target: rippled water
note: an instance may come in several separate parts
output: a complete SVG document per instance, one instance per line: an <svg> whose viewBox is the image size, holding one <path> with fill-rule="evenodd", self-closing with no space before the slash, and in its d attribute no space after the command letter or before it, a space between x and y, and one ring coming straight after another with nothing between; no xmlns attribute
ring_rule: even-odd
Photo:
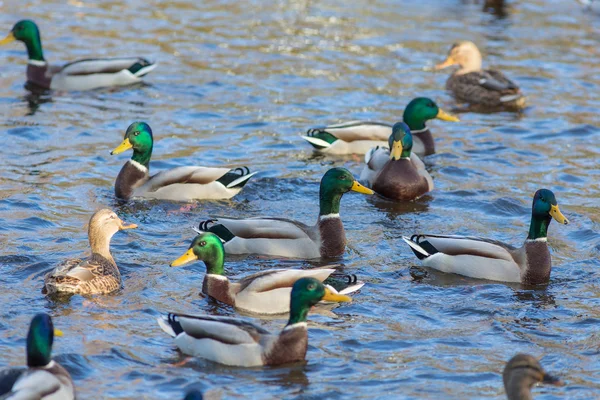
<svg viewBox="0 0 600 400"><path fill-rule="evenodd" d="M600 63L598 14L583 11L576 1L547 0L513 1L502 18L473 2L453 0L389 1L114 2L6 0L0 4L0 30L7 32L16 20L27 16L40 24L47 59L64 61L91 56L144 55L161 63L142 85L126 89L33 96L23 88L26 56L21 44L0 48L1 130L5 145L0 147L0 301L0 366L24 365L24 339L31 315L45 309L66 336L55 341L56 358L71 371L81 398L174 399L191 386L228 398L382 398L504 398L500 375L505 361L519 350L541 356L543 365L569 383L565 388L536 388L539 398L587 399L600 396L599 276L598 157ZM309 223L316 219L319 177L331 166L343 165L359 176L362 157L333 158L314 155L298 135L310 126L354 119L397 121L405 104L415 96L430 96L448 110L455 105L443 88L447 75L425 70L443 58L452 41L469 37L481 46L487 64L499 67L520 84L532 104L522 115L461 113L461 123L431 122L439 152L425 160L437 186L432 194L414 203L398 205L359 195L346 195L341 203L349 249L337 262L369 283L351 304L337 308L334 315L312 315L308 363L276 368L239 369L220 366L201 360L174 367L182 358L154 321L165 310L235 315L234 311L198 296L205 267L200 263L173 270L167 264L185 250L193 236L190 226L210 215L286 215ZM483 235L518 244L526 237L532 193L541 186L553 189L570 226L551 225L549 241L555 266L549 286L535 290L429 272L423 279L412 279L409 269L416 261L399 237L415 231ZM153 202L118 204L113 197L113 180L127 157L109 155L132 120L149 121L156 135L153 170L187 164L247 166L263 172L231 201L202 202L189 211L180 204ZM124 276L124 288L114 295L87 298L76 296L63 303L51 302L40 294L43 274L61 261L89 251L84 226L93 211L106 205L140 228L115 235L112 250ZM229 257L226 269L234 276L271 267L307 267L316 264L300 261ZM279 330L285 319L263 321L269 329Z"/></svg>

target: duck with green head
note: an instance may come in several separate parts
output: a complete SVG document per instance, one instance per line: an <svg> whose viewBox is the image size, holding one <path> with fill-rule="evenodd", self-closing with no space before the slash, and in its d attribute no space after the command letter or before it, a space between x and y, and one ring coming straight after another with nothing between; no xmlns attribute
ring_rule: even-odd
<svg viewBox="0 0 600 400"><path fill-rule="evenodd" d="M402 237L425 266L444 272L457 274L480 279L508 282L515 282L527 285L545 284L549 282L551 271L551 257L547 243L547 230L552 218L563 225L569 222L560 211L554 193L547 189L540 189L534 194L532 208L530 228L528 236L523 245L519 248L494 240L473 237L415 234L410 238Z"/></svg>
<svg viewBox="0 0 600 400"><path fill-rule="evenodd" d="M306 277L295 281L289 299L290 316L286 326L279 334L273 334L261 327L237 318L210 316L194 316L182 314L169 314L158 319L158 323L165 332L174 338L175 344L184 354L204 358L222 364L233 366L250 367L268 365L279 365L306 360L308 337L306 320L309 310L321 300L336 302L346 302L352 299L347 296L333 293L317 279Z"/></svg>
<svg viewBox="0 0 600 400"><path fill-rule="evenodd" d="M180 257L171 263L171 267L177 267L196 260L202 260L206 267L202 288L202 293L224 303L248 312L263 314L280 314L289 312L289 298L294 282L304 277L311 277L323 282L333 274L339 279L340 274L336 274L336 269L318 268L302 270L298 269L276 269L263 271L243 277L237 282L232 282L225 276L224 263L225 251L221 239L210 231L199 234L192 242L188 250ZM351 283L338 293L347 294L357 291L365 284L359 281L353 283L351 279L346 280ZM334 288L327 286L333 294L338 294ZM352 278L345 275L344 278Z"/></svg>
<svg viewBox="0 0 600 400"><path fill-rule="evenodd" d="M326 172L321 181L319 199L320 208L317 222L313 227L293 220L282 218L259 217L240 219L217 217L204 221L200 223L200 231L209 231L215 234L224 241L224 247L227 254L260 254L274 256L311 259L321 257L336 257L342 255L345 250L346 240L344 228L339 214L341 198L345 193L353 191L365 194L373 194L374 192L358 183L349 171L343 168L333 168Z"/></svg>
<svg viewBox="0 0 600 400"><path fill-rule="evenodd" d="M228 199L239 193L248 181L256 173L251 173L247 167L233 169L227 168L189 166L172 168L150 176L149 171L149 164L153 148L153 135L152 130L146 122L134 122L127 129L122 143L111 152L112 156L131 149L134 151L130 160L123 166L116 179L115 186L115 196L122 199L142 198L177 201L208 200Z"/></svg>
<svg viewBox="0 0 600 400"><path fill-rule="evenodd" d="M328 154L364 154L374 147L379 146L385 146L387 140L392 132L392 125L385 123L366 121L353 121L345 123L310 129L302 138L309 142L317 151ZM413 142L413 152L421 156L429 155L435 153L434 139L425 122L434 119L456 122L460 120L440 109L434 101L428 98L420 97L412 100L405 109L403 115L403 120L410 128L414 138Z"/></svg>
<svg viewBox="0 0 600 400"><path fill-rule="evenodd" d="M433 181L419 157L412 153L413 137L409 128L405 123L401 122L394 125L388 143L390 148L383 148L377 147L370 150L365 157L366 164L361 173L360 179L377 193L389 199L402 201L413 200L432 190L434 186Z"/></svg>
<svg viewBox="0 0 600 400"><path fill-rule="evenodd" d="M2 371L0 398L6 399L70 400L75 398L74 384L69 373L51 357L54 336L62 336L62 332L54 328L51 317L44 313L39 313L32 319L27 338L27 370L16 370Z"/></svg>
<svg viewBox="0 0 600 400"><path fill-rule="evenodd" d="M40 34L37 26L32 20L21 20L14 25L7 37L0 41L0 45L8 44L16 40L24 43L27 49L29 59L27 70L27 81L45 89L68 90L88 90L97 88L128 85L140 82L142 77L154 69L157 65L139 57L117 58L90 58L71 62L62 66L50 66L44 58Z"/></svg>
<svg viewBox="0 0 600 400"><path fill-rule="evenodd" d="M540 363L535 357L527 354L517 354L507 362L503 372L503 382L508 400L532 400L533 398L531 391L533 387L538 384L548 384L556 386L563 386L564 384L560 379L545 372Z"/></svg>

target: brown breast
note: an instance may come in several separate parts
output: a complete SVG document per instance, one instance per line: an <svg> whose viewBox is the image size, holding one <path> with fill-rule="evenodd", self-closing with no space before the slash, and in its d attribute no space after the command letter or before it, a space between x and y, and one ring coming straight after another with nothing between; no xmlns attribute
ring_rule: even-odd
<svg viewBox="0 0 600 400"><path fill-rule="evenodd" d="M425 152L424 151L424 156L430 155L435 153L435 148L434 139L429 129L425 129L424 131L416 133L413 133L413 136L421 140L424 146Z"/></svg>
<svg viewBox="0 0 600 400"><path fill-rule="evenodd" d="M394 200L404 200L402 201L412 200L428 192L429 188L427 181L424 177L420 176L416 169L409 160L405 159L393 161L388 162L376 177L372 189L379 194L387 198Z"/></svg>
<svg viewBox="0 0 600 400"><path fill-rule="evenodd" d="M27 81L43 88L48 89L50 88L51 80L52 75L47 63L43 66L39 66L28 64L26 72Z"/></svg>
<svg viewBox="0 0 600 400"><path fill-rule="evenodd" d="M525 248L527 260L527 268L521 282L524 284L529 284L534 285L548 283L551 275L551 256L546 241L527 241L525 244Z"/></svg>
<svg viewBox="0 0 600 400"><path fill-rule="evenodd" d="M265 365L278 365L300 361L304 361L306 356L308 341L308 337L306 325L300 325L302 326L297 326L292 329L284 329L280 334L278 339L269 351L269 352L263 355Z"/></svg>
<svg viewBox="0 0 600 400"><path fill-rule="evenodd" d="M345 231L341 219L338 217L331 217L324 219L319 219L318 225L320 234L321 242L320 252L322 257L328 258L340 256L344 253L346 245L346 240Z"/></svg>
<svg viewBox="0 0 600 400"><path fill-rule="evenodd" d="M134 189L144 183L148 178L148 171L145 172L137 168L128 161L122 168L117 177L115 183L115 193L116 197L127 200L132 196Z"/></svg>
<svg viewBox="0 0 600 400"><path fill-rule="evenodd" d="M235 299L231 296L230 289L230 284L229 280L223 277L216 275L210 274L206 274L203 281L202 292L203 293L219 301L232 306L235 306Z"/></svg>

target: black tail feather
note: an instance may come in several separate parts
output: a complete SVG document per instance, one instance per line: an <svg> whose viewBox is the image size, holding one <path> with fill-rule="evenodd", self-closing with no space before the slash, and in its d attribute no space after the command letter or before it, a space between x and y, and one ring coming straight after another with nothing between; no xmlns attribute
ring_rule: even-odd
<svg viewBox="0 0 600 400"><path fill-rule="evenodd" d="M168 322L171 327L175 333L177 335L178 335L183 332L183 329L180 324L177 320L177 315L170 313L168 315Z"/></svg>

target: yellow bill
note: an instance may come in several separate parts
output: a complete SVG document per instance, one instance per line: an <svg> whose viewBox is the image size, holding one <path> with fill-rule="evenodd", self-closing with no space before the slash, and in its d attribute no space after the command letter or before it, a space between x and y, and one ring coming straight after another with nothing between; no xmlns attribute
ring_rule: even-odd
<svg viewBox="0 0 600 400"><path fill-rule="evenodd" d="M398 160L401 158L402 150L403 152L403 147L401 141L394 141L392 147L390 154L390 159L394 160Z"/></svg>
<svg viewBox="0 0 600 400"><path fill-rule="evenodd" d="M352 185L351 190L360 193L367 194L371 195L374 194L374 191L362 185L355 180Z"/></svg>
<svg viewBox="0 0 600 400"><path fill-rule="evenodd" d="M14 35L11 31L5 38L0 41L0 45L4 45L12 42L16 40L15 36Z"/></svg>
<svg viewBox="0 0 600 400"><path fill-rule="evenodd" d="M451 57L449 56L443 63L437 64L434 68L435 70L439 70L452 66L456 64L455 60Z"/></svg>
<svg viewBox="0 0 600 400"><path fill-rule="evenodd" d="M460 122L459 118L450 114L446 113L444 110L440 109L439 109L438 113L436 116L436 118L441 120L453 122Z"/></svg>
<svg viewBox="0 0 600 400"><path fill-rule="evenodd" d="M127 138L123 140L124 141L109 154L114 155L119 154L121 153L132 148L133 147L129 139L130 138Z"/></svg>
<svg viewBox="0 0 600 400"><path fill-rule="evenodd" d="M64 336L63 335L63 332L62 331L58 329L54 329L54 335L60 337Z"/></svg>
<svg viewBox="0 0 600 400"><path fill-rule="evenodd" d="M198 258L194 253L192 248L190 248L180 257L174 261L169 265L172 267L176 267L184 265L190 262L198 260Z"/></svg>
<svg viewBox="0 0 600 400"><path fill-rule="evenodd" d="M555 219L558 222L565 225L569 223L568 219L563 215L559 209L558 205L551 205L550 214L554 220Z"/></svg>
<svg viewBox="0 0 600 400"><path fill-rule="evenodd" d="M325 287L325 296L321 299L325 301L340 302L348 302L352 300L349 296L343 295L337 293L333 293L328 287Z"/></svg>

